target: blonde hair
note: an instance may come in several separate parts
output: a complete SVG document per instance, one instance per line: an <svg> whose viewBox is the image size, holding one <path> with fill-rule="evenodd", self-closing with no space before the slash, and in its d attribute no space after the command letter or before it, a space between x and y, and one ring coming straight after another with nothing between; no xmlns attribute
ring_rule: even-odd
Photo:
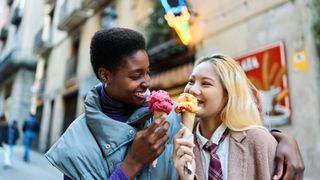
<svg viewBox="0 0 320 180"><path fill-rule="evenodd" d="M240 66L236 61L229 57L223 54L214 54L211 56L202 58L196 61L195 66L196 66L204 62L210 62L218 75L221 83L227 95L227 101L220 114L222 122L230 129L236 131L240 131L252 128L259 127L263 128L259 111L256 103L254 98L252 90L256 90L252 83L251 84L244 72Z"/></svg>

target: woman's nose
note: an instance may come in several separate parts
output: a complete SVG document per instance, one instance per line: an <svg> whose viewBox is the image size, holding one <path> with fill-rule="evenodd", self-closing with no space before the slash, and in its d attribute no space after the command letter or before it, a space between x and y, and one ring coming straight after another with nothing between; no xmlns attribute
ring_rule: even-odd
<svg viewBox="0 0 320 180"><path fill-rule="evenodd" d="M189 93L196 96L199 95L200 95L200 91L198 87L195 85L189 88Z"/></svg>
<svg viewBox="0 0 320 180"><path fill-rule="evenodd" d="M150 76L146 76L141 84L144 88L148 88L150 83L150 79L151 81Z"/></svg>

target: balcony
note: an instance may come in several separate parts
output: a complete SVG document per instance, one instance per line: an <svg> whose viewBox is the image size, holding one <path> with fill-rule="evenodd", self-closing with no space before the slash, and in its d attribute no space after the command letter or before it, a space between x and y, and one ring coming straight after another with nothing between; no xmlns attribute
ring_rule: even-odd
<svg viewBox="0 0 320 180"><path fill-rule="evenodd" d="M13 4L14 0L7 0L7 5L10 6Z"/></svg>
<svg viewBox="0 0 320 180"><path fill-rule="evenodd" d="M76 77L77 70L77 66L78 64L77 57L75 56L73 56L67 60L67 65L65 75L65 82L69 82L67 81L71 80Z"/></svg>
<svg viewBox="0 0 320 180"><path fill-rule="evenodd" d="M36 66L36 60L32 59L17 59L16 55L16 51L12 51L2 60L0 60L0 82L3 82L8 79L11 75L15 73L21 68L35 70Z"/></svg>
<svg viewBox="0 0 320 180"><path fill-rule="evenodd" d="M83 7L86 9L92 9L96 10L101 7L104 7L112 1L113 0L83 0Z"/></svg>
<svg viewBox="0 0 320 180"><path fill-rule="evenodd" d="M5 25L1 30L0 35L0 40L4 42L6 42L6 41L8 37L8 29Z"/></svg>
<svg viewBox="0 0 320 180"><path fill-rule="evenodd" d="M55 0L46 0L45 3L49 4L53 4L57 1Z"/></svg>
<svg viewBox="0 0 320 180"><path fill-rule="evenodd" d="M50 33L49 31L47 35L44 35L44 32L42 27L37 33L35 37L34 42L33 50L35 54L44 55L48 54L52 48L51 35L51 31Z"/></svg>
<svg viewBox="0 0 320 180"><path fill-rule="evenodd" d="M58 28L61 30L69 32L81 25L85 20L93 15L94 11L91 9L84 9L83 6L83 0L78 0L76 1L64 1L64 3L61 8L61 10L59 16L60 21L59 22Z"/></svg>
<svg viewBox="0 0 320 180"><path fill-rule="evenodd" d="M11 21L12 24L18 27L20 24L22 20L23 14L23 10L20 8L18 7L14 9L13 15Z"/></svg>

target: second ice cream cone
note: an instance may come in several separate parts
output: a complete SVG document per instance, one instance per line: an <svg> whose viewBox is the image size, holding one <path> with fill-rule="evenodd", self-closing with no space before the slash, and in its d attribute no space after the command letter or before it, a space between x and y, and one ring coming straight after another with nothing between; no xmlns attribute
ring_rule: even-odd
<svg viewBox="0 0 320 180"><path fill-rule="evenodd" d="M160 111L159 111L154 111L153 120L154 118L154 120L159 118L163 115L167 113ZM160 125L163 125L165 122L165 120L161 120Z"/></svg>
<svg viewBox="0 0 320 180"><path fill-rule="evenodd" d="M191 112L185 112L181 113L181 120L184 125L192 132L193 130L194 125L195 117L196 114Z"/></svg>

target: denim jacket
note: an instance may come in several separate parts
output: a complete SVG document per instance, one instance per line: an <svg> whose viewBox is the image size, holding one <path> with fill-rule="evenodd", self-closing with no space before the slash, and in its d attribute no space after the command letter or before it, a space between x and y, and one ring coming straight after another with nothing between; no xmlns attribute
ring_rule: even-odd
<svg viewBox="0 0 320 180"><path fill-rule="evenodd" d="M89 92L85 101L85 113L81 115L74 121L60 138L49 150L45 155L49 162L57 168L64 174L73 179L107 179L122 162L126 156L140 124L149 125L152 119L152 114L145 103L133 113L126 123L113 120L106 116L101 110L99 95L95 87ZM173 137L180 128L180 118L175 112L171 112L167 117L170 127L168 131L169 139L166 144L165 151L158 157L158 161L156 167L149 165L144 167L137 175L135 179L177 179L177 173L173 165L171 157L173 146Z"/></svg>

